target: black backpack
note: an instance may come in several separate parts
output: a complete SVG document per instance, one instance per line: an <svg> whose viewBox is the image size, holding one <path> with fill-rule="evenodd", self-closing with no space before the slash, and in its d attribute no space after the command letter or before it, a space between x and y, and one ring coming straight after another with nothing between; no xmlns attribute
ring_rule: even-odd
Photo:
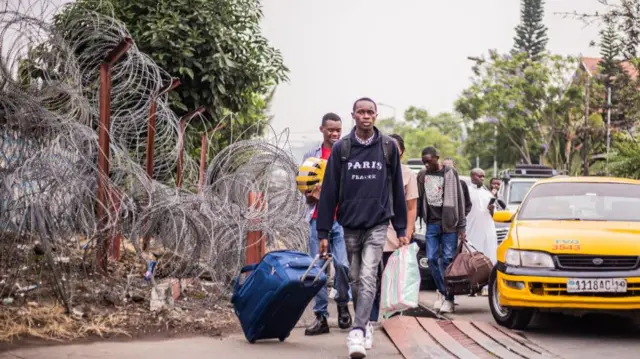
<svg viewBox="0 0 640 359"><path fill-rule="evenodd" d="M391 156L395 142L393 138L387 135L381 134L381 139L383 151L383 155L386 163L386 169L389 192L389 203L391 212L391 216L394 216L393 205L393 193L391 171L392 173L392 161ZM339 203L341 203L343 199L343 195L344 179L342 171L343 168L350 157L351 151L351 137L350 135L340 139L341 145L340 159L341 161L340 184L339 189Z"/></svg>

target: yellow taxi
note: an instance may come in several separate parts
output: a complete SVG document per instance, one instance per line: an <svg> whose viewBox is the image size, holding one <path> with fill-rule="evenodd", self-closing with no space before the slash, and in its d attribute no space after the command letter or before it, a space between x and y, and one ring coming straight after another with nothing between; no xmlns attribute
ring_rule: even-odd
<svg viewBox="0 0 640 359"><path fill-rule="evenodd" d="M497 260L489 284L489 302L492 315L498 324L513 329L525 329L536 310L567 311L626 311L640 309L640 181L620 178L590 177L563 177L538 181L532 186L515 214L508 211L496 211L493 216L496 222L511 222L508 236L497 249Z"/></svg>

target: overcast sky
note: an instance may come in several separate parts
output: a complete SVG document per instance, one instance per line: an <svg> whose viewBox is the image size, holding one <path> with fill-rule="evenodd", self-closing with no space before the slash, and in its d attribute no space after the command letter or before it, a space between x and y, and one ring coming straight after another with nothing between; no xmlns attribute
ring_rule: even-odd
<svg viewBox="0 0 640 359"><path fill-rule="evenodd" d="M520 1L515 0L262 0L265 18L262 29L273 45L281 50L286 64L291 70L288 83L279 86L272 111L276 116L273 123L276 130L280 131L288 127L293 134L291 139L318 140L317 129L322 115L328 111L336 112L350 123L350 107L356 98L366 96L395 107L399 118L410 105L424 107L433 113L452 110L454 101L469 83L471 62L466 56L478 56L493 48L505 52L511 49L520 14ZM545 22L549 29L548 49L556 54L598 56L598 49L589 47L589 42L598 38L597 26L586 27L581 21L563 18L556 12L593 12L603 8L596 0L547 0ZM393 109L380 107L380 117L393 116Z"/></svg>
<svg viewBox="0 0 640 359"><path fill-rule="evenodd" d="M263 32L273 46L281 50L286 64L290 68L289 82L279 86L272 109L275 116L273 127L279 132L289 127L294 147L302 142L306 146L319 139L318 126L322 115L327 112L337 112L349 126L351 104L357 97L368 96L381 103L395 107L397 116L401 118L405 109L412 105L425 108L431 112L451 111L455 100L470 81L472 62L466 57L486 54L491 48L505 53L512 48L515 27L520 19L520 0L261 0L265 17L262 24ZM598 26L586 26L581 21L565 18L555 13L564 12L593 12L604 9L596 0L546 0L546 22L549 38L548 49L556 54L598 56L598 48L589 47L589 42L598 39ZM379 106L380 117L391 117L395 111L389 107ZM70 0L48 0L58 6ZM8 0L34 4L39 0Z"/></svg>

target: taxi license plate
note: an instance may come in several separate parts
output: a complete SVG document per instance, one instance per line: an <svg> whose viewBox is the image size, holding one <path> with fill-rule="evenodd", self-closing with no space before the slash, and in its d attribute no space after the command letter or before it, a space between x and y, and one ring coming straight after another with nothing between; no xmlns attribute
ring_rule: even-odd
<svg viewBox="0 0 640 359"><path fill-rule="evenodd" d="M576 278L567 280L567 293L623 293L627 292L627 283L626 279L618 278L594 279Z"/></svg>

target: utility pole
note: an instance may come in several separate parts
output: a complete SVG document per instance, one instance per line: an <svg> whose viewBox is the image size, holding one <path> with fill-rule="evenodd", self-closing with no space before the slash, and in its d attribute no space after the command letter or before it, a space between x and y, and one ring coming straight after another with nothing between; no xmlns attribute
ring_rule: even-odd
<svg viewBox="0 0 640 359"><path fill-rule="evenodd" d="M610 127L611 117L611 105L612 107L611 98L611 88L609 85L607 88L608 95L607 93L607 126L606 149L606 171L607 175L610 175L609 168L609 163L610 143L611 131Z"/></svg>
<svg viewBox="0 0 640 359"><path fill-rule="evenodd" d="M588 123L589 117L589 97L590 81L590 77L587 77L586 81L585 92L585 115L583 143L583 176L589 176L588 150L588 135L589 121Z"/></svg>
<svg viewBox="0 0 640 359"><path fill-rule="evenodd" d="M496 122L494 126L494 140L495 146L493 162L493 177L497 177L497 162L498 142L497 144L498 136L498 123Z"/></svg>
<svg viewBox="0 0 640 359"><path fill-rule="evenodd" d="M393 120L396 121L397 121L396 112L396 107L391 105L385 104L387 103L378 102L378 104L376 105L389 108L393 111Z"/></svg>

